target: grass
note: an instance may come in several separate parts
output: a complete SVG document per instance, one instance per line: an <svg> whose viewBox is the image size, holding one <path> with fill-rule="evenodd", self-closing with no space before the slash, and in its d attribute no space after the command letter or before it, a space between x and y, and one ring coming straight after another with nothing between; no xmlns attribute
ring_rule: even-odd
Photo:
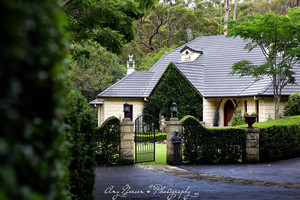
<svg viewBox="0 0 300 200"><path fill-rule="evenodd" d="M286 117L281 119L265 121L266 122L255 123L254 122L253 127L258 128L266 128L271 127L277 125L275 126L285 125L289 125L300 124L300 116L292 116L290 117ZM217 129L237 128L245 128L249 125L245 124L240 126L226 127L218 127Z"/></svg>
<svg viewBox="0 0 300 200"><path fill-rule="evenodd" d="M138 163L137 165L157 165L166 164L166 144L155 144L155 161L153 162Z"/></svg>

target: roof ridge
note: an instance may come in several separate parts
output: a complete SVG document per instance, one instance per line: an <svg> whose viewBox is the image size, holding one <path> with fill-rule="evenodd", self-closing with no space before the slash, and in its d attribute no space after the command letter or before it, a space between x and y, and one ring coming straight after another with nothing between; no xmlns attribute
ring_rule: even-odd
<svg viewBox="0 0 300 200"><path fill-rule="evenodd" d="M153 78L155 73L157 72L149 72L151 73L152 73L151 79L148 81L148 83L144 89L143 93L143 97L145 97L145 92ZM146 71L148 72L150 71Z"/></svg>
<svg viewBox="0 0 300 200"><path fill-rule="evenodd" d="M96 96L98 97L102 95L108 91L110 89L114 87L118 84L125 79L129 77L133 74L139 71L135 71L131 73L132 74L127 75L117 82L103 91L99 94Z"/></svg>
<svg viewBox="0 0 300 200"><path fill-rule="evenodd" d="M266 92L267 89L271 87L269 86L273 85L272 82L272 81L270 81L269 84L268 84L261 90L262 91L257 94L264 94L262 93Z"/></svg>

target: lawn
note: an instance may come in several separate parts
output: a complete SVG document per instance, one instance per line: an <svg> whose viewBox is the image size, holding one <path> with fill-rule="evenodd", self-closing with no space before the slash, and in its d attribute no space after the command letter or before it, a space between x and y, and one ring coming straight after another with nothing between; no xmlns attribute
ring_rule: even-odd
<svg viewBox="0 0 300 200"><path fill-rule="evenodd" d="M155 144L155 161L153 162L138 163L137 165L153 165L166 164L166 144Z"/></svg>
<svg viewBox="0 0 300 200"><path fill-rule="evenodd" d="M288 125L300 124L300 116L293 116L289 117L286 117L281 119L265 121L265 122L255 123L254 122L253 127L258 128L265 128L273 126ZM217 127L220 128L246 128L247 126L247 124L243 124L245 125L230 127Z"/></svg>

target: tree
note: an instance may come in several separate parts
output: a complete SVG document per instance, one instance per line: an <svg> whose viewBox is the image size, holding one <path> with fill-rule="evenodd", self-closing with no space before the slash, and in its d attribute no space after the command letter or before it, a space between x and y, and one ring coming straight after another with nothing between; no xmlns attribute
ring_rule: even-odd
<svg viewBox="0 0 300 200"><path fill-rule="evenodd" d="M240 37L247 40L247 44L245 48L250 51L257 47L259 47L265 56L266 60L266 63L262 65L257 65L245 60L233 64L231 74L240 74L240 76L252 76L259 80L264 76L268 76L272 82L273 86L275 117L277 120L279 117L279 105L281 97L281 90L288 84L295 84L294 71L291 69L298 64L300 59L300 8L290 9L289 15L279 15L272 13L268 13L263 16L259 15L250 15L245 17L245 21L229 21L228 37Z"/></svg>
<svg viewBox="0 0 300 200"><path fill-rule="evenodd" d="M63 4L64 10L68 17L68 30L71 34L71 40L79 42L85 39L90 39L95 41L109 50L115 53L121 53L123 44L134 39L134 29L133 25L134 21L142 17L146 8L153 6L156 1L154 0L148 0L144 1L140 0L132 1L134 0L100 0L96 1L92 0L66 0Z"/></svg>
<svg viewBox="0 0 300 200"><path fill-rule="evenodd" d="M120 64L116 55L108 51L96 42L90 41L84 41L82 45L78 43L74 43L71 48L72 61L70 65L72 73L68 79L73 83L69 90L74 89L79 90L85 97L89 101L93 100L98 94L122 78L123 78L126 73L124 65Z"/></svg>

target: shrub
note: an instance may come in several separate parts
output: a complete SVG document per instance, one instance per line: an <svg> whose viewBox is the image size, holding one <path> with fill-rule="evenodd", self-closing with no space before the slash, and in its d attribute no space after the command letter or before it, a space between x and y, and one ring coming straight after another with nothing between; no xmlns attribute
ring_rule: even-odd
<svg viewBox="0 0 300 200"><path fill-rule="evenodd" d="M6 200L11 199L37 199L41 200L50 199L57 200L66 198L66 185L64 177L65 172L63 167L65 156L63 151L64 135L62 134L63 116L62 102L65 91L63 87L63 77L62 62L65 51L62 17L59 10L58 0L31 1L11 0L0 0L1 23L0 86L0 123L1 127L0 140L0 199Z"/></svg>
<svg viewBox="0 0 300 200"><path fill-rule="evenodd" d="M184 147L183 149L184 161L195 164L204 163L232 163L241 162L245 156L246 132L244 129L207 129L201 125L200 121L195 118L190 116L183 119L183 135Z"/></svg>
<svg viewBox="0 0 300 200"><path fill-rule="evenodd" d="M287 126L275 126L267 128L262 128L260 135L260 153L259 151L260 157L260 162L276 161L278 160L291 158L300 156L300 125L291 125Z"/></svg>
<svg viewBox="0 0 300 200"><path fill-rule="evenodd" d="M300 115L300 96L299 92L297 92L295 93L290 95L289 98L289 99L285 106L285 110L284 115L287 116L291 116Z"/></svg>
<svg viewBox="0 0 300 200"><path fill-rule="evenodd" d="M66 123L69 127L68 134L68 140L70 144L69 155L70 160L68 166L69 171L70 187L70 191L73 199L90 200L94 199L93 196L95 177L94 171L96 166L95 157L95 140L94 127L96 126L96 122L92 108L90 108L85 98L80 92L76 91L71 91L67 97L67 103L68 107L66 117Z"/></svg>
<svg viewBox="0 0 300 200"><path fill-rule="evenodd" d="M241 108L236 108L236 109L230 122L230 125L233 126L238 126L244 124L245 124L245 120L241 113Z"/></svg>
<svg viewBox="0 0 300 200"><path fill-rule="evenodd" d="M120 121L117 117L112 116L105 120L105 121L100 127L96 128L96 160L98 165L104 165L119 164L120 162Z"/></svg>

